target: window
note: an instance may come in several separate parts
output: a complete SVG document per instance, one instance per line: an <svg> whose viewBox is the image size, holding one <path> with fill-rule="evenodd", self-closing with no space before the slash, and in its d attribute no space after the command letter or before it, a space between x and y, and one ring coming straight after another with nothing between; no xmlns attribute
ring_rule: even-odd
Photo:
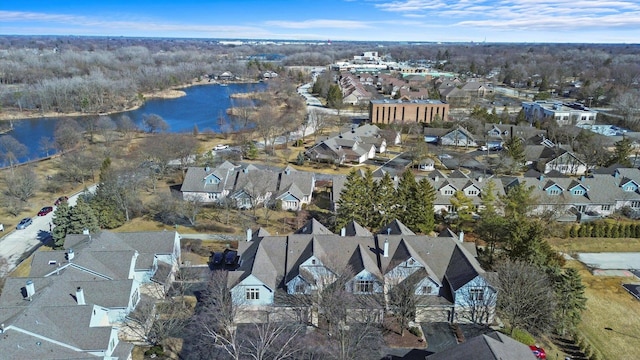
<svg viewBox="0 0 640 360"><path fill-rule="evenodd" d="M468 195L472 195L473 196L478 195L478 191L474 189L473 190L469 190L468 193Z"/></svg>
<svg viewBox="0 0 640 360"><path fill-rule="evenodd" d="M372 293L373 291L373 281L371 280L357 280L356 285L356 289L355 287L356 292L363 293Z"/></svg>
<svg viewBox="0 0 640 360"><path fill-rule="evenodd" d="M312 265L316 265L316 260L314 259L312 259L311 262Z"/></svg>
<svg viewBox="0 0 640 360"><path fill-rule="evenodd" d="M218 199L219 197L219 193L208 193L208 198L211 199Z"/></svg>
<svg viewBox="0 0 640 360"><path fill-rule="evenodd" d="M472 301L482 301L483 299L484 292L482 288L472 288L469 293L471 302Z"/></svg>
<svg viewBox="0 0 640 360"><path fill-rule="evenodd" d="M558 195L560 194L560 190L556 188L552 188L554 189L549 189L548 192L549 195Z"/></svg>
<svg viewBox="0 0 640 360"><path fill-rule="evenodd" d="M602 205L601 208L602 211L610 211L610 207L612 206L609 205Z"/></svg>
<svg viewBox="0 0 640 360"><path fill-rule="evenodd" d="M422 294L430 294L432 291L432 287L430 286L422 286Z"/></svg>
<svg viewBox="0 0 640 360"><path fill-rule="evenodd" d="M246 291L246 299L249 300L259 300L260 291L259 288L247 288Z"/></svg>
<svg viewBox="0 0 640 360"><path fill-rule="evenodd" d="M634 208L639 208L640 206L640 201L632 201L631 203L631 207Z"/></svg>
<svg viewBox="0 0 640 360"><path fill-rule="evenodd" d="M444 191L444 195L453 195L454 193L454 191L450 189L445 189Z"/></svg>
<svg viewBox="0 0 640 360"><path fill-rule="evenodd" d="M577 189L575 190L574 190L573 194L576 195L584 195L584 190L582 189Z"/></svg>
<svg viewBox="0 0 640 360"><path fill-rule="evenodd" d="M295 292L298 293L304 293L305 291L305 285L302 283L297 283L295 287Z"/></svg>
<svg viewBox="0 0 640 360"><path fill-rule="evenodd" d="M409 264L407 265L413 265L414 264L414 260L413 259L409 259L407 263Z"/></svg>

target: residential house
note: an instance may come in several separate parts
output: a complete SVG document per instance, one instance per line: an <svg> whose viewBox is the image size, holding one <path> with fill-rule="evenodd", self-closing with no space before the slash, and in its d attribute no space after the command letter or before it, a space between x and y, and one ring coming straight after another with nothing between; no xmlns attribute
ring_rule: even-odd
<svg viewBox="0 0 640 360"><path fill-rule="evenodd" d="M446 146L469 147L473 147L477 146L477 144L474 135L464 128L459 126L452 130L441 136L439 140L440 144Z"/></svg>
<svg viewBox="0 0 640 360"><path fill-rule="evenodd" d="M527 145L525 148L525 158L527 165L531 165L533 168L546 174L552 171L556 171L562 174L569 175L581 175L587 173L587 164L571 151L569 146L553 146L554 144L547 141L544 145ZM549 147L550 144L554 147Z"/></svg>
<svg viewBox="0 0 640 360"><path fill-rule="evenodd" d="M112 233L105 231L97 234L69 235L66 240L64 250L34 253L29 274L26 278L8 278L0 297L0 353L3 359L103 359L107 360L130 359L133 345L129 340L135 340L121 326L127 314L134 310L140 301L152 301L146 294L156 294L161 297L170 284L180 261L179 235L175 232Z"/></svg>
<svg viewBox="0 0 640 360"><path fill-rule="evenodd" d="M350 278L344 290L365 296L370 296L382 301L391 289L404 281L417 281L416 295L421 300L415 317L417 321L435 321L462 322L469 321L472 307L470 300L484 300L488 310L478 322L490 323L493 319L497 291L489 283L489 274L482 269L474 256L455 234L445 233L438 237L416 235L396 220L384 228L381 234L373 235L355 223L342 230L340 235L334 234L314 219L294 234L262 237L247 236L248 241L239 243L240 267L229 274L228 283L233 298L242 311L237 322L260 321L260 314L276 310L308 314L307 321L316 323L317 317L312 310L298 304L286 303L287 295L309 295L330 285L344 269L350 269ZM383 307L369 310L382 312Z"/></svg>
<svg viewBox="0 0 640 360"><path fill-rule="evenodd" d="M449 348L426 357L427 360L457 360L461 359L490 360L516 359L521 360L536 360L536 357L528 346L508 336L496 331L489 333L476 336L464 342L454 345Z"/></svg>
<svg viewBox="0 0 640 360"><path fill-rule="evenodd" d="M493 93L493 88L484 83L479 82L475 81L469 81L464 84L461 88L461 90L469 94L472 98L484 97L489 95Z"/></svg>
<svg viewBox="0 0 640 360"><path fill-rule="evenodd" d="M474 178L458 170L453 171L449 174L436 170L429 174L427 178L436 191L436 196L434 202L434 212L438 214L450 214L455 213L457 209L452 205L451 200L457 191L462 191L467 198L470 199L476 212L482 208L482 200L485 195L486 188L489 182L493 180L494 186L494 192L493 196L497 198L504 195L504 189L500 180L493 177L484 178L480 176Z"/></svg>
<svg viewBox="0 0 640 360"><path fill-rule="evenodd" d="M485 145L490 149L498 148L503 146L505 142L515 136L519 137L526 144L533 142L533 144L540 145L545 138L546 131L530 126L518 126L506 124L485 124Z"/></svg>
<svg viewBox="0 0 640 360"><path fill-rule="evenodd" d="M578 221L584 219L585 215L602 217L611 215L616 211L626 207L635 210L640 209L640 193L638 185L640 184L640 170L633 168L618 168L609 173L593 173L587 176L571 177L554 172L545 174L532 170L528 171L524 176L512 179L505 179L505 192L512 186L520 184L533 190L532 195L537 201L536 207L531 212L535 214L550 214L559 220Z"/></svg>
<svg viewBox="0 0 640 360"><path fill-rule="evenodd" d="M362 126L344 129L338 134L322 139L312 147L305 152L305 156L313 161L329 162L338 164L347 163L362 163L375 157L376 153L382 153L386 152L387 142L380 134L380 130L376 125L366 124ZM400 139L396 136L396 140Z"/></svg>
<svg viewBox="0 0 640 360"><path fill-rule="evenodd" d="M265 203L276 201L280 203L282 209L298 211L302 209L303 205L311 203L312 193L315 186L315 177L313 173L298 171L289 165L280 171L265 170L252 165L239 166L226 161L218 167L189 167L180 190L183 199L191 201L195 200L205 203L220 203L226 200L231 199L236 207L246 209Z"/></svg>

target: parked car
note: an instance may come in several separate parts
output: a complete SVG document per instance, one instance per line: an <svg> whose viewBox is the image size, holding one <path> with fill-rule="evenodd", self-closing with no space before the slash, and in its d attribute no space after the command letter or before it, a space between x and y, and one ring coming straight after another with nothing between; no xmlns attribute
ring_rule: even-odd
<svg viewBox="0 0 640 360"><path fill-rule="evenodd" d="M221 252L215 252L213 255L212 262L214 265L218 265L222 264L223 258L224 258L224 254Z"/></svg>
<svg viewBox="0 0 640 360"><path fill-rule="evenodd" d="M62 196L58 198L54 203L55 206L57 206L61 204L62 202L66 202L68 201L68 197L66 196Z"/></svg>
<svg viewBox="0 0 640 360"><path fill-rule="evenodd" d="M20 222L16 227L17 230L25 229L32 224L32 219L30 218L23 218Z"/></svg>
<svg viewBox="0 0 640 360"><path fill-rule="evenodd" d="M544 349L536 345L531 345L529 346L532 351L534 355L538 359L546 359L546 353Z"/></svg>
<svg viewBox="0 0 640 360"><path fill-rule="evenodd" d="M233 265L236 263L237 257L237 251L232 250L228 250L225 255L225 264L228 265Z"/></svg>
<svg viewBox="0 0 640 360"><path fill-rule="evenodd" d="M445 154L442 154L438 155L438 158L442 160L443 159L452 159L453 157L452 155L444 153Z"/></svg>
<svg viewBox="0 0 640 360"><path fill-rule="evenodd" d="M223 144L220 144L216 145L213 149L214 151L228 149L229 147L229 145Z"/></svg>
<svg viewBox="0 0 640 360"><path fill-rule="evenodd" d="M49 206L45 206L47 207L43 207L37 214L39 216L44 216L48 214L53 211L53 207Z"/></svg>

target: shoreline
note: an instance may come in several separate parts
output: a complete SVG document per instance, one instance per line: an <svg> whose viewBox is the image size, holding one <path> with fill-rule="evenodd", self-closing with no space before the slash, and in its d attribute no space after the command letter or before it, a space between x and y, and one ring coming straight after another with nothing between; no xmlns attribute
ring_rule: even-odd
<svg viewBox="0 0 640 360"><path fill-rule="evenodd" d="M13 109L4 111L0 113L0 122L25 120L37 118L59 118L70 117L93 116L109 115L131 111L135 110L144 105L144 101L136 104L130 107L126 107L121 110L117 110L101 113L86 113L82 112L62 113L53 111L43 112L32 110L25 110L21 111ZM146 93L142 94L145 100L157 98L164 99L172 99L186 96L186 92L181 90L192 86L209 85L220 85L219 82L200 80L195 79L190 83L177 86L170 89L163 90L150 93ZM246 83L240 81L236 83Z"/></svg>

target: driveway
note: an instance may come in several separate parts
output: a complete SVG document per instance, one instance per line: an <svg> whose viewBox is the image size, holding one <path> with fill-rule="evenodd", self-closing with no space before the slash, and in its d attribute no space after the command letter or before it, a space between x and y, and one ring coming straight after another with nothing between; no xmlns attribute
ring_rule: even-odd
<svg viewBox="0 0 640 360"><path fill-rule="evenodd" d="M426 338L427 344L427 350L430 352L436 353L444 350L457 344L455 336L451 330L449 323L421 323L422 330Z"/></svg>
<svg viewBox="0 0 640 360"><path fill-rule="evenodd" d="M54 211L44 216L36 216L36 214L32 217L33 221L32 225L23 230L9 229L4 230L12 230L0 239L0 257L5 258L8 263L8 267L7 272L9 272L17 266L26 254L28 254L51 239L50 228L55 210L54 205ZM69 197L68 201L69 205L75 205L78 197L82 193L78 193ZM88 188L91 192L95 191L96 186L94 185ZM53 202L55 197L50 200Z"/></svg>

